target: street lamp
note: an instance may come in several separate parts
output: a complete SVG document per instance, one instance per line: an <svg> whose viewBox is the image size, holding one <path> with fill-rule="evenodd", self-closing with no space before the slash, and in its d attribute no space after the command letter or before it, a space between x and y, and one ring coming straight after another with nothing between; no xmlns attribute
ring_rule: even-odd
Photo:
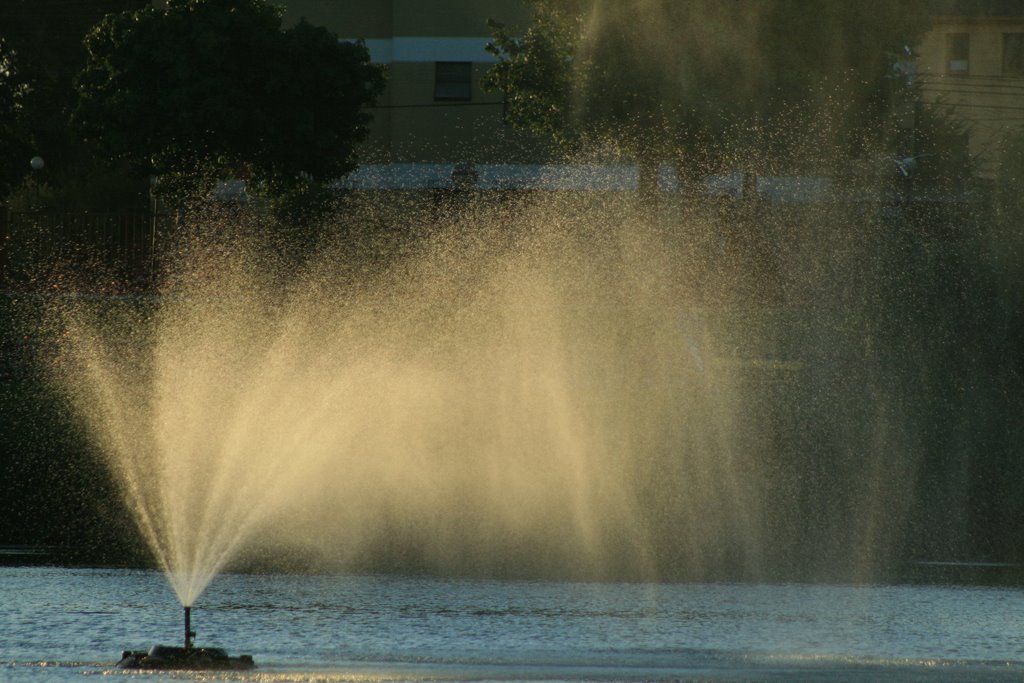
<svg viewBox="0 0 1024 683"><path fill-rule="evenodd" d="M44 168L44 160L41 156L35 155L30 160L30 167L35 175ZM33 210L39 210L39 186L40 182L38 177L33 177L34 195L34 203Z"/></svg>

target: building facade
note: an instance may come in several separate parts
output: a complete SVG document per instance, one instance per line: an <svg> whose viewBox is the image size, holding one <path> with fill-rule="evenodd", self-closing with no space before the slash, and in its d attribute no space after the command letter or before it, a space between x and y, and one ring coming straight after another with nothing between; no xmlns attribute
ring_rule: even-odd
<svg viewBox="0 0 1024 683"><path fill-rule="evenodd" d="M931 29L916 48L917 74L922 102L952 117L962 125L975 174L984 178L993 178L998 171L1000 151L1007 135L1024 134L1024 2L1000 2L978 3L937 3L933 12Z"/></svg>
<svg viewBox="0 0 1024 683"><path fill-rule="evenodd" d="M387 88L372 111L374 118L371 135L361 156L369 164L505 164L535 161L544 154L544 143L512 129L503 122L504 106L502 93L485 93L479 83L494 59L485 48L491 37L488 20L495 20L515 30L525 29L529 20L529 5L523 0L380 0L369 2L340 2L336 0L287 0L285 20L288 25L304 18L315 25L324 26L344 39L364 39L373 61L388 67Z"/></svg>
<svg viewBox="0 0 1024 683"><path fill-rule="evenodd" d="M388 68L388 85L373 111L372 133L362 152L363 167L356 173L374 185L448 184L453 169L460 164L474 164L491 183L535 184L539 166L553 155L548 141L536 139L505 124L502 93L482 91L480 81L495 58L484 49L491 38L488 20L504 23L513 33L524 31L530 22L529 0L373 0L369 2L345 2L337 0L276 0L286 6L285 23L292 24L301 18L326 27L344 39L364 39L374 61ZM932 27L913 50L914 62L909 68L918 86L922 104L958 122L966 139L953 142L967 147L975 175L992 178L997 171L1000 146L1008 133L1024 133L1024 3L1019 0L934 0L930 8ZM627 189L635 184L635 179L616 180L612 175L595 171L598 183Z"/></svg>

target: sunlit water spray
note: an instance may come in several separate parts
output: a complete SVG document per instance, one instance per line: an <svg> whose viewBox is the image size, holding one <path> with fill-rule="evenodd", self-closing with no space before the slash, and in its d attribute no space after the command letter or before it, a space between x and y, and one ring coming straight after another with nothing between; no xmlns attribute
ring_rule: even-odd
<svg viewBox="0 0 1024 683"><path fill-rule="evenodd" d="M517 216L485 207L434 222L412 213L387 218L384 223L421 236L357 238L350 231L297 268L276 256L251 231L236 225L216 239L224 220L202 222L159 296L140 301L76 300L59 311L63 340L56 376L105 455L140 528L183 605L191 605L220 570L246 557L267 560L294 551L318 565L491 575L634 579L756 577L799 545L791 540L803 523L828 527L829 519L799 520L801 497L783 486L785 462L771 459L772 437L752 406L764 406L764 389L718 363L724 352L708 329L709 301L733 285L712 275L697 237L708 229L695 218L640 220L631 200L560 200L519 207ZM876 503L861 524L844 517L842 566L864 549L856 529L870 528L883 507ZM877 498L882 474L863 467L853 483Z"/></svg>

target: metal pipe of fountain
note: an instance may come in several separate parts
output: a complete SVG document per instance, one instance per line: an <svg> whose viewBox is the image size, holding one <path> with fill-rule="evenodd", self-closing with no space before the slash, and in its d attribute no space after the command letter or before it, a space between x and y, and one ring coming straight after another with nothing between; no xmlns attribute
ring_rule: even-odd
<svg viewBox="0 0 1024 683"><path fill-rule="evenodd" d="M196 634L191 628L191 606L184 606L185 629L184 648L189 651L192 647L193 639Z"/></svg>

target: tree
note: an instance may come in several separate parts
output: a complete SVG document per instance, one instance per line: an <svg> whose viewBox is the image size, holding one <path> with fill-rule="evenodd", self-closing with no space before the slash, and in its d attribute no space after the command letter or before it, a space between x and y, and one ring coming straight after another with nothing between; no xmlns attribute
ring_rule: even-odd
<svg viewBox="0 0 1024 683"><path fill-rule="evenodd" d="M365 136L370 118L363 108L372 103L383 88L383 69L369 63L368 51L362 43L341 43L334 34L303 21L289 30L281 30L282 10L259 0L168 0L165 6L109 15L90 31L86 39L87 65L77 79L79 100L74 119L86 136L107 151L111 158L128 160L142 172L176 178L211 178L226 175L247 177L249 189L273 197L333 181L355 168L355 145Z"/></svg>
<svg viewBox="0 0 1024 683"><path fill-rule="evenodd" d="M532 24L521 38L509 35L501 24L492 22L493 40L488 49L499 59L485 77L485 88L504 91L512 124L552 136L570 150L595 144L626 150L650 173L657 163L689 154L693 171L697 166L757 156L750 164L776 163L812 149L827 159L835 149L860 147L885 113L894 52L912 44L928 25L923 1L863 0L857 3L794 0L533 0Z"/></svg>
<svg viewBox="0 0 1024 683"><path fill-rule="evenodd" d="M994 184L994 196L996 212L996 220L1001 224L1015 231L1014 250L1020 250L1024 255L1024 131L1007 131L999 145L998 168ZM1017 265L1021 264L1021 259L1013 259Z"/></svg>
<svg viewBox="0 0 1024 683"><path fill-rule="evenodd" d="M10 157L10 164L22 178L29 170L28 159L37 154L44 159L46 184L51 188L62 188L67 184L83 185L98 176L92 147L80 143L68 124L77 97L72 83L75 76L84 67L86 56L83 39L88 29L109 12L137 9L149 4L148 0L4 0L0 4L0 37L16 55L17 76L24 89L20 102L21 119L17 157Z"/></svg>
<svg viewBox="0 0 1024 683"><path fill-rule="evenodd" d="M16 64L16 54L0 36L0 161L0 200L19 184L29 168L29 148L25 120L23 114L23 99L29 88L19 76Z"/></svg>

